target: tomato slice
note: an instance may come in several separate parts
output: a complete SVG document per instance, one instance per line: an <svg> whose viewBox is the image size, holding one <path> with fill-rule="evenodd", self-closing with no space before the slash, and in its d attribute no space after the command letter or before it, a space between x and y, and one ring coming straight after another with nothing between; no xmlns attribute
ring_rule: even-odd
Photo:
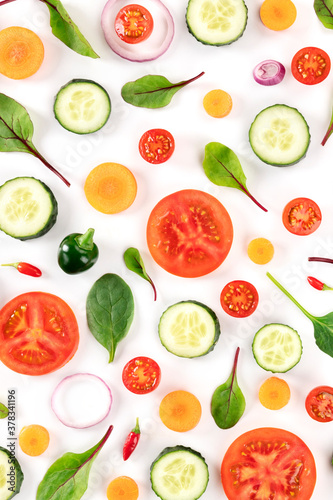
<svg viewBox="0 0 333 500"><path fill-rule="evenodd" d="M329 422L333 421L333 388L329 386L319 386L311 390L306 399L305 404L306 410L311 418L319 422Z"/></svg>
<svg viewBox="0 0 333 500"><path fill-rule="evenodd" d="M122 374L122 379L125 386L128 390L136 394L144 394L149 393L156 389L160 382L161 376L161 371L159 365L152 359L148 357L140 356L134 358L127 363L124 368Z"/></svg>
<svg viewBox="0 0 333 500"><path fill-rule="evenodd" d="M222 204L214 197L202 191L191 189L176 192L163 198L153 209L149 217L147 228L147 241L149 250L154 260L164 269L172 274L183 277L198 277L210 273L220 266L227 256L231 247L233 238L233 227L229 214Z"/></svg>
<svg viewBox="0 0 333 500"><path fill-rule="evenodd" d="M290 201L284 208L282 217L283 223L286 229L293 234L303 236L313 233L318 228L321 223L322 217L321 211L318 205L313 200L306 198L297 198Z"/></svg>
<svg viewBox="0 0 333 500"><path fill-rule="evenodd" d="M154 164L158 164L163 163L169 159L173 153L175 148L175 144L174 139L171 133L166 130L162 129L152 129L145 132L142 136L139 142L139 151L143 159L150 163Z"/></svg>
<svg viewBox="0 0 333 500"><path fill-rule="evenodd" d="M73 356L78 348L79 338L79 333L77 321L73 312L66 302L54 295L42 292L28 292L12 299L0 310L0 360L9 368L16 372L27 375L43 375L54 371L65 365Z"/></svg>
<svg viewBox="0 0 333 500"><path fill-rule="evenodd" d="M296 80L304 84L309 85L317 84L325 80L329 73L330 72L331 64L329 55L323 50L315 47L305 47L298 51L294 56L292 60L291 67L292 73Z"/></svg>
<svg viewBox="0 0 333 500"><path fill-rule="evenodd" d="M130 4L121 9L116 16L115 21L115 30L119 38L125 42L131 44L136 44L142 42L148 38L152 33L154 24L152 16L146 8L140 5L134 4Z"/></svg>
<svg viewBox="0 0 333 500"><path fill-rule="evenodd" d="M228 283L222 290L220 298L221 305L224 311L231 316L239 318L249 317L255 310L258 304L259 298L257 290L254 285L246 281L236 280Z"/></svg>
<svg viewBox="0 0 333 500"><path fill-rule="evenodd" d="M309 500L312 495L316 481L316 467L312 453L305 443L296 435L286 430L274 428L259 428L247 432L238 437L229 447L223 459L221 469L221 477L224 490L228 500L297 500Z"/></svg>

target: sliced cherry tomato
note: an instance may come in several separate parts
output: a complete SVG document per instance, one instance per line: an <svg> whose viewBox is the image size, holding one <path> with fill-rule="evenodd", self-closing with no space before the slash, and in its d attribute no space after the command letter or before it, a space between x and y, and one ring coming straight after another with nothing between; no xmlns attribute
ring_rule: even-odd
<svg viewBox="0 0 333 500"><path fill-rule="evenodd" d="M119 38L125 42L131 44L136 44L142 42L148 38L152 33L154 24L153 19L149 11L141 5L131 4L122 8L118 13L115 19L115 30Z"/></svg>
<svg viewBox="0 0 333 500"><path fill-rule="evenodd" d="M214 197L202 191L191 189L187 189L172 194L162 199L153 209L150 215L147 226L147 237L148 247L153 258L161 267L170 273L178 276L191 278L205 275L217 269L228 255L233 239L233 227L229 214L222 204Z"/></svg>
<svg viewBox="0 0 333 500"><path fill-rule="evenodd" d="M283 223L286 229L293 234L303 236L313 233L319 226L321 224L322 216L321 212L317 204L313 200L306 198L297 198L290 201L284 208L282 217Z"/></svg>
<svg viewBox="0 0 333 500"><path fill-rule="evenodd" d="M66 302L54 295L42 292L29 292L18 296L7 303L0 311L0 360L9 368L16 372L27 375L41 375L55 371L65 365L73 356L77 349L79 341L79 333L77 321L73 312Z"/></svg>
<svg viewBox="0 0 333 500"><path fill-rule="evenodd" d="M229 500L251 499L264 500L274 499L278 500L309 500L312 495L316 481L316 470L314 458L310 450L304 442L296 435L283 429L271 428L259 428L247 432L238 437L229 447L223 459L221 469L221 477L224 490L226 495Z"/></svg>
<svg viewBox="0 0 333 500"><path fill-rule="evenodd" d="M254 285L246 281L236 280L227 284L222 290L220 298L221 305L224 311L231 316L241 318L248 317L254 312L257 307L259 299L258 293Z"/></svg>
<svg viewBox="0 0 333 500"><path fill-rule="evenodd" d="M329 55L321 49L314 47L305 47L296 53L292 60L291 67L292 73L296 80L304 84L309 85L317 84L326 79L330 71L331 64Z"/></svg>
<svg viewBox="0 0 333 500"><path fill-rule="evenodd" d="M166 130L162 129L152 129L145 132L142 136L139 142L139 150L141 155L143 159L150 163L154 164L158 164L163 163L169 159L173 153L175 148L175 144L174 139L171 133Z"/></svg>
<svg viewBox="0 0 333 500"><path fill-rule="evenodd" d="M152 392L159 385L161 377L161 371L159 365L152 359L148 357L140 356L129 361L125 366L122 373L122 379L125 386L128 390L136 394L144 394Z"/></svg>
<svg viewBox="0 0 333 500"><path fill-rule="evenodd" d="M329 422L333 421L333 388L329 386L319 386L311 390L306 399L305 404L306 410L311 418L319 422Z"/></svg>

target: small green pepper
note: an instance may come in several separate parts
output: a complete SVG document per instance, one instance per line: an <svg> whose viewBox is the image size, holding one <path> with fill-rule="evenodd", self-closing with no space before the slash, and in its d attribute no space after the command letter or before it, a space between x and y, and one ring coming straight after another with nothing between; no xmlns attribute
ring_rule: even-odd
<svg viewBox="0 0 333 500"><path fill-rule="evenodd" d="M97 246L93 241L93 237L95 230L90 227L84 234L76 233L69 234L68 236L63 239L59 246L58 253L58 264L63 271L68 274L77 274L85 271L92 267L96 262L99 255L99 251Z"/></svg>

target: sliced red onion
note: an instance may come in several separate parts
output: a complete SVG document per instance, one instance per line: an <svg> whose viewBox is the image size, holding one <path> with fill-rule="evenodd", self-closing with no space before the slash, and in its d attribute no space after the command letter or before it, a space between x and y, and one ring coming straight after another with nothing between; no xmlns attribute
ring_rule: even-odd
<svg viewBox="0 0 333 500"><path fill-rule="evenodd" d="M284 66L280 63L274 60L265 60L256 66L253 71L253 76L256 82L262 85L269 86L275 85L279 83L283 80L286 71Z"/></svg>
<svg viewBox="0 0 333 500"><path fill-rule="evenodd" d="M89 373L78 373L64 378L57 386L52 395L51 402L51 406L55 414L62 423L69 427L80 429L90 427L99 423L106 418L110 411L112 403L112 394L108 385L99 377Z"/></svg>
<svg viewBox="0 0 333 500"><path fill-rule="evenodd" d="M103 10L101 18L101 23L105 38L108 44L115 53L124 58L131 61L141 62L153 60L164 54L169 47L174 37L174 22L171 13L163 3L159 0L143 0L138 2L152 14L154 22L154 28L150 37L138 44L129 44L120 39L117 34L114 27L116 15L118 14L119 10L132 3L130 0L108 0Z"/></svg>

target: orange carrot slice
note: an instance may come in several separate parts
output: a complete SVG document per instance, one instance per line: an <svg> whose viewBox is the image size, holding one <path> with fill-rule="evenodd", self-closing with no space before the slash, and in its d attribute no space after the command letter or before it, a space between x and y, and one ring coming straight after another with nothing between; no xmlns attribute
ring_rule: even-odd
<svg viewBox="0 0 333 500"><path fill-rule="evenodd" d="M261 6L260 11L260 16L261 20L266 27L270 29L275 31L279 31L284 30L288 28L295 22L297 14L296 8L294 4L291 0L265 0Z"/></svg>
<svg viewBox="0 0 333 500"><path fill-rule="evenodd" d="M266 264L271 261L274 255L274 247L272 243L268 239L264 238L256 238L249 243L247 251L249 257L253 262L257 264L262 265Z"/></svg>
<svg viewBox="0 0 333 500"><path fill-rule="evenodd" d="M203 100L203 105L206 112L211 116L215 118L221 118L227 116L230 112L232 108L232 99L230 95L226 92L220 89L215 89L217 90L212 90L206 94Z"/></svg>
<svg viewBox="0 0 333 500"><path fill-rule="evenodd" d="M160 404L159 411L160 418L165 426L170 429L179 432L185 432L194 428L200 420L202 411L200 402L192 393L182 390L178 390L168 393L163 399Z"/></svg>
<svg viewBox="0 0 333 500"><path fill-rule="evenodd" d="M107 500L137 500L139 495L139 491L137 483L131 478L127 476L119 476L111 481L108 486L107 491Z"/></svg>
<svg viewBox="0 0 333 500"><path fill-rule="evenodd" d="M40 425L34 424L22 428L19 434L19 444L22 451L26 454L30 456L38 456L45 452L49 444L50 436L49 438L49 433L46 428Z"/></svg>
<svg viewBox="0 0 333 500"><path fill-rule="evenodd" d="M290 390L289 386L285 380L275 377L270 377L262 384L259 390L259 399L262 405L267 408L273 410L277 410L282 408L289 402L290 396Z"/></svg>

